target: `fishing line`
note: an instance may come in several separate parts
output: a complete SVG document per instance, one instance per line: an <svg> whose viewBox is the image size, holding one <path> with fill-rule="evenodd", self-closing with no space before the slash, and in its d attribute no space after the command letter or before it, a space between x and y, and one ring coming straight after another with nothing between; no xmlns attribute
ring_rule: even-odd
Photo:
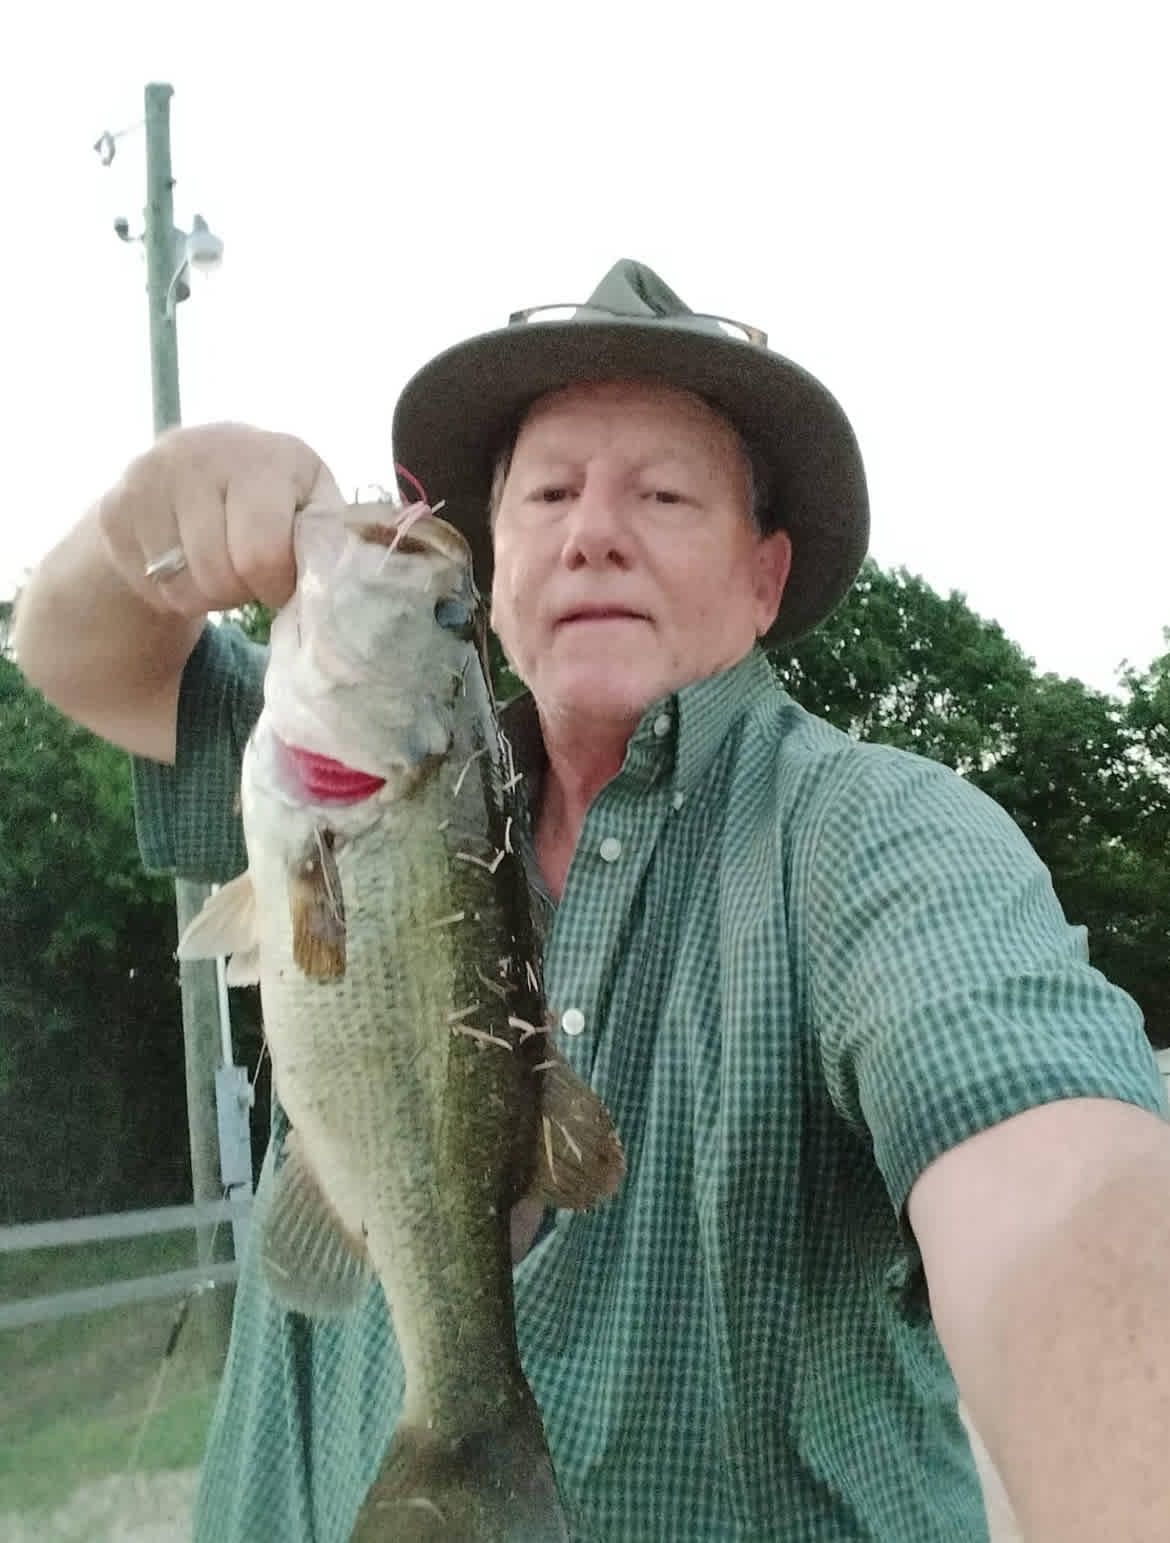
<svg viewBox="0 0 1170 1543"><path fill-rule="evenodd" d="M123 1471L123 1478L130 1479L136 1471L147 1432L156 1412L166 1374L187 1322L192 1304L200 1295L215 1288L215 1282L206 1281L189 1288L183 1295L178 1305L156 1373L147 1406L138 1427L132 1448ZM212 1256L222 1220L215 1222L209 1246L209 1252Z"/></svg>
<svg viewBox="0 0 1170 1543"><path fill-rule="evenodd" d="M157 1411L167 1373L187 1323L193 1302L201 1295L216 1288L216 1283L209 1281L200 1283L186 1291L179 1301L155 1375L145 1411L139 1423L130 1452L122 1473L123 1479L129 1480L136 1472L147 1433ZM262 1036L260 1048L250 1080L253 1093L268 1050L266 1038ZM222 1223L222 1218L213 1226L208 1253L213 1257L216 1243ZM225 1189L222 1198L229 1199L229 1194Z"/></svg>

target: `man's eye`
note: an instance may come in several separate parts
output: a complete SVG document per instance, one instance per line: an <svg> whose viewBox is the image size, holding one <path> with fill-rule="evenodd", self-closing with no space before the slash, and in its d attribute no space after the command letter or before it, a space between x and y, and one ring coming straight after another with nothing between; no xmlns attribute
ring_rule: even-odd
<svg viewBox="0 0 1170 1543"><path fill-rule="evenodd" d="M651 495L656 503L670 505L684 502L682 495L671 490L663 489L655 489Z"/></svg>
<svg viewBox="0 0 1170 1543"><path fill-rule="evenodd" d="M554 504L564 501L568 495L568 488L552 486L540 489L536 496L539 501L549 504Z"/></svg>

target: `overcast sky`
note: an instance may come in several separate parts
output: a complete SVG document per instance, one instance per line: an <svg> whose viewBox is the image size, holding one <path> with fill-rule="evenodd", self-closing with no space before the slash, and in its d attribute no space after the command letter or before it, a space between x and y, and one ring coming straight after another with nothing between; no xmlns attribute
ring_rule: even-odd
<svg viewBox="0 0 1170 1543"><path fill-rule="evenodd" d="M1165 210L1170 116L1162 8L1152 3L897 3L543 4L314 6L292 25L287 6L114 4L28 6L0 64L6 506L0 518L0 596L151 439L144 264L112 231L119 213L140 231L145 159L140 129L119 138L114 165L103 170L92 142L139 120L146 81L171 81L176 220L201 212L227 245L223 269L179 308L184 421L236 418L301 434L327 459L345 489L391 480L390 416L400 386L432 353L528 304L584 299L618 256L647 260L693 306L763 325L777 349L816 373L842 402L859 435L870 481L874 556L963 591L1045 668L1111 687L1119 660L1148 664L1170 622L1167 444L1170 240Z"/></svg>

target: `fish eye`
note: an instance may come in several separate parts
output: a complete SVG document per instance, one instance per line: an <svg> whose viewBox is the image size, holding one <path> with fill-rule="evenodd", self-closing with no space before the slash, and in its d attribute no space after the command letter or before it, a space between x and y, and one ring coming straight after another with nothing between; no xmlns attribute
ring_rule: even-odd
<svg viewBox="0 0 1170 1543"><path fill-rule="evenodd" d="M434 608L434 616L438 625L448 631L453 633L465 641L472 641L475 635L475 615L473 609L466 601L454 596L447 596L437 601Z"/></svg>

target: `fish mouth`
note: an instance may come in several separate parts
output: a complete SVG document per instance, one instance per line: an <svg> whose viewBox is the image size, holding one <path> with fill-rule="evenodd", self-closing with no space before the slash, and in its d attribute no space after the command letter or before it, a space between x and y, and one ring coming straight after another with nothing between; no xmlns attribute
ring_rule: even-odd
<svg viewBox="0 0 1170 1543"><path fill-rule="evenodd" d="M471 553L465 538L455 527L428 510L420 511L418 505L405 509L392 509L386 519L355 520L351 527L362 541L408 555L423 555L438 556L454 562L463 562L470 566Z"/></svg>
<svg viewBox="0 0 1170 1543"><path fill-rule="evenodd" d="M287 786L306 802L327 805L348 805L361 802L377 793L385 784L386 779L358 770L332 758L285 742L273 733L272 738L279 770Z"/></svg>

